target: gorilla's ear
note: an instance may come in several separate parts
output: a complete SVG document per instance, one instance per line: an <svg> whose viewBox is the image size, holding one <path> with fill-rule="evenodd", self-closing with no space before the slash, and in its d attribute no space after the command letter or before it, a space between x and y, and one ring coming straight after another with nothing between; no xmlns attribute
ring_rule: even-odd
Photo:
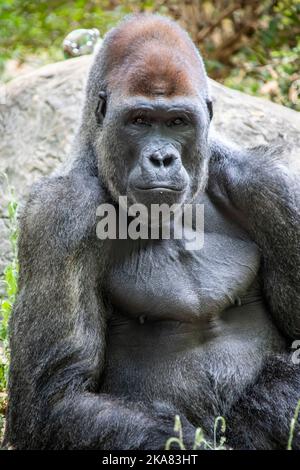
<svg viewBox="0 0 300 470"><path fill-rule="evenodd" d="M210 120L212 120L213 114L213 106L212 101L207 99L206 102L209 114Z"/></svg>
<svg viewBox="0 0 300 470"><path fill-rule="evenodd" d="M104 118L106 113L106 106L107 96L105 91L100 91L99 95L99 99L95 113L96 115L96 119L98 124L102 124Z"/></svg>

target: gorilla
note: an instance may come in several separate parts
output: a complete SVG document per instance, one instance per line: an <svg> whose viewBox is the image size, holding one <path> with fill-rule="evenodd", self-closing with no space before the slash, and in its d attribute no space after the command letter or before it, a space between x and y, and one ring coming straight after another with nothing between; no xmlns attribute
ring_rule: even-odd
<svg viewBox="0 0 300 470"><path fill-rule="evenodd" d="M223 139L211 130L212 104L208 82L202 59L189 37L177 24L166 18L148 14L128 17L108 33L90 68L82 117L69 160L58 171L34 185L20 218L19 258L20 262L19 290L10 325L11 361L9 379L9 402L4 443L16 449L163 449L168 438L174 435L174 415L181 417L185 447L192 449L196 427L201 427L207 439L213 439L213 427L216 416L225 417L227 446L234 449L286 449L291 421L300 396L300 368L291 360L288 343L300 334L300 185L297 163L281 149L261 147L243 150ZM109 203L119 211L119 196L127 196L129 204L204 204L204 246L197 250L187 250L183 239L97 238L97 206ZM300 448L299 429L296 425L292 448Z"/></svg>

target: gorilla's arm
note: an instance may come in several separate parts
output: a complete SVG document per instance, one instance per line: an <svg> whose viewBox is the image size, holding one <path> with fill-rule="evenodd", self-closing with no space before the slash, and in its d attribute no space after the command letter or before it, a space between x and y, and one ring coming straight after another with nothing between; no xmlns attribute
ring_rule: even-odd
<svg viewBox="0 0 300 470"><path fill-rule="evenodd" d="M230 411L225 417L227 428L226 433L227 445L234 449L268 450L277 449L287 450L292 420L295 414L297 404L300 398L300 384L299 365L293 364L289 356L280 355L269 358L255 383L250 385ZM299 417L292 435L292 447L295 451L300 449Z"/></svg>
<svg viewBox="0 0 300 470"><path fill-rule="evenodd" d="M22 215L19 248L20 269L19 292L11 323L11 347L10 398L5 442L19 449L46 448L81 448L96 449L163 448L164 444L173 431L174 413L161 407L146 411L137 405L122 402L109 396L96 394L103 366L105 347L105 312L100 294L101 290L101 270L105 266L104 252L95 236L95 220L96 208L101 200L98 178L70 175L46 179L35 188Z"/></svg>
<svg viewBox="0 0 300 470"><path fill-rule="evenodd" d="M259 147L249 150L240 150L213 137L210 143L212 153L211 158L208 191L215 201L224 206L243 225L260 248L263 256L263 274L265 295L276 322L285 335L292 338L297 337L300 333L300 177L295 165L294 171L278 150Z"/></svg>

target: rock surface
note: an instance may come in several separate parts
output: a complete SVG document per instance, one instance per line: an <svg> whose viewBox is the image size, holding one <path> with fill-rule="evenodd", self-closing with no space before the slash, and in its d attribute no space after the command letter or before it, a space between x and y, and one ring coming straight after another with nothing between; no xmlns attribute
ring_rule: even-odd
<svg viewBox="0 0 300 470"><path fill-rule="evenodd" d="M12 81L0 90L0 173L6 173L10 184L15 190L17 198L21 201L34 180L51 172L67 154L77 125L83 98L84 84L92 56L85 56L46 66ZM288 144L299 148L300 132L300 113L288 109L265 100L250 96L227 88L212 81L211 83L214 102L214 125L217 130L240 145L248 146L279 143ZM0 176L1 201L0 206L0 273L9 258L9 249L7 229L6 210L8 191L6 180Z"/></svg>

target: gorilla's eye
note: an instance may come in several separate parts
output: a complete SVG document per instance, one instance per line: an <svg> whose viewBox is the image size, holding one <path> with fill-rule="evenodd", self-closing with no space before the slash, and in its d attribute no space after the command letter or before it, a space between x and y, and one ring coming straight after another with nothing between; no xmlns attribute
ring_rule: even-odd
<svg viewBox="0 0 300 470"><path fill-rule="evenodd" d="M174 119L172 119L172 120L168 122L168 126L177 126L185 124L185 122L182 118L178 117Z"/></svg>
<svg viewBox="0 0 300 470"><path fill-rule="evenodd" d="M144 116L139 116L135 117L132 121L133 124L138 125L148 125L149 127L150 123L149 120Z"/></svg>

